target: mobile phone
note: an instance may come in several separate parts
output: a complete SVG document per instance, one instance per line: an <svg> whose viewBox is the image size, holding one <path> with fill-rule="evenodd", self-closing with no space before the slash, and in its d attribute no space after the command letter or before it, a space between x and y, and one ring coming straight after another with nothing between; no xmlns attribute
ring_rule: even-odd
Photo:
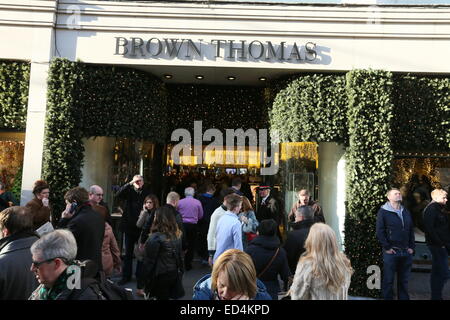
<svg viewBox="0 0 450 320"><path fill-rule="evenodd" d="M74 213L75 209L76 211L77 206L77 202L75 201L71 203L71 207L70 208L69 213Z"/></svg>

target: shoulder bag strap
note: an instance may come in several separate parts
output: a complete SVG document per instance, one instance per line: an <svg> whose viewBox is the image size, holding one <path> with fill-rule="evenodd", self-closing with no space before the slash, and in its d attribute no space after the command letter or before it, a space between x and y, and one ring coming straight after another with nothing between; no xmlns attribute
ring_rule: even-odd
<svg viewBox="0 0 450 320"><path fill-rule="evenodd" d="M275 253L269 262L263 270L263 271L260 272L257 277L260 278L267 270L271 265L275 259L278 253L280 248L278 247Z"/></svg>

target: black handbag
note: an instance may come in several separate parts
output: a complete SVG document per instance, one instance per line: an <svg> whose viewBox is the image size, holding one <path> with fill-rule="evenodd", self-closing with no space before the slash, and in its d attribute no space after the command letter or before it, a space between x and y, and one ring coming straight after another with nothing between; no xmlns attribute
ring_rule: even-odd
<svg viewBox="0 0 450 320"><path fill-rule="evenodd" d="M178 249L178 248L177 244L175 247L174 254L176 255L177 273L176 281L175 285L171 291L170 299L179 299L185 296L185 292L182 279L183 279L183 265L181 257L181 253Z"/></svg>

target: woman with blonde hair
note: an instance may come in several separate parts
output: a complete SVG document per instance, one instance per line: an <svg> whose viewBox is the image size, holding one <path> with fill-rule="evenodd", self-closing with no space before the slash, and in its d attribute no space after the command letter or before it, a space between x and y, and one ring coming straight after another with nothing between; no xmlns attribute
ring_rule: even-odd
<svg viewBox="0 0 450 320"><path fill-rule="evenodd" d="M213 265L212 274L204 276L198 281L194 287L194 293L193 300L270 300L271 298L262 282L257 280L255 267L251 257L246 253L237 249L229 249L220 255Z"/></svg>
<svg viewBox="0 0 450 320"><path fill-rule="evenodd" d="M292 300L348 300L347 294L353 270L349 260L344 253L339 251L336 236L333 230L328 226L322 223L316 223L311 228L307 239L305 245L306 252L302 255L298 263L292 285L289 291Z"/></svg>

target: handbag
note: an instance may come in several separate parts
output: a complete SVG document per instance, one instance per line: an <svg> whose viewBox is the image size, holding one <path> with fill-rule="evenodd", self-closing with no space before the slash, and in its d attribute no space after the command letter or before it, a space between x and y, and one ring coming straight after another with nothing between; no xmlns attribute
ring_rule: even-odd
<svg viewBox="0 0 450 320"><path fill-rule="evenodd" d="M185 292L182 279L183 279L183 273L184 273L182 268L183 264L181 260L181 254L178 249L178 247L176 244L175 248L174 253L176 256L177 274L176 278L176 282L174 286L171 291L170 298L175 299L179 299L185 296Z"/></svg>
<svg viewBox="0 0 450 320"><path fill-rule="evenodd" d="M245 233L247 240L248 244L250 242L257 237L257 234L256 233L248 232L246 233Z"/></svg>
<svg viewBox="0 0 450 320"><path fill-rule="evenodd" d="M264 269L259 273L257 277L260 278L267 270L271 265L275 259L278 254L279 250L281 249L279 248L278 247L274 255Z"/></svg>

